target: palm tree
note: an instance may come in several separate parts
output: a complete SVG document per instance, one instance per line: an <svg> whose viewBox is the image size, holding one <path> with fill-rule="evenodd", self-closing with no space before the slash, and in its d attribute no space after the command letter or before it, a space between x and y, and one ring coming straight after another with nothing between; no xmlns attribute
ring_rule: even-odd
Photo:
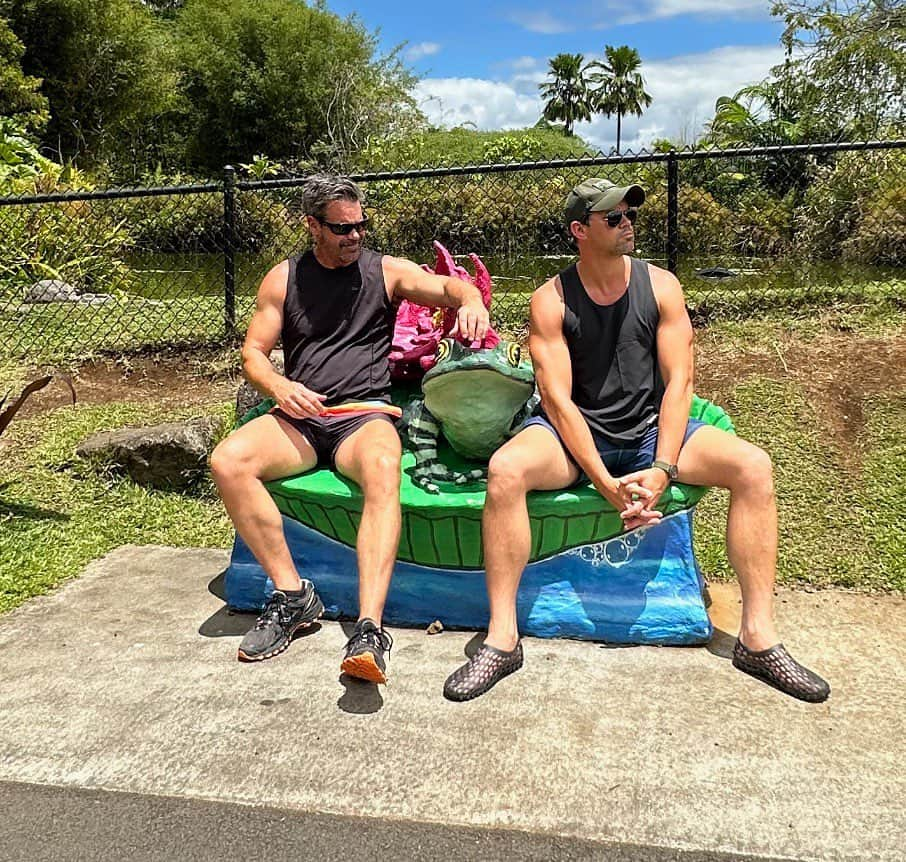
<svg viewBox="0 0 906 862"><path fill-rule="evenodd" d="M766 80L759 83L744 87L731 97L725 96L718 98L715 108L715 114L708 126L708 136L712 142L722 145L744 145L756 146L799 143L803 137L803 128L800 118L790 104L791 100L786 99L778 82Z"/></svg>
<svg viewBox="0 0 906 862"><path fill-rule="evenodd" d="M589 83L596 86L592 92L595 113L603 113L608 117L617 114L617 135L616 152L620 151L622 117L627 114L633 114L641 118L643 111L652 103L652 97L644 90L645 82L639 70L641 60L638 52L628 46L613 47L608 45L605 49L605 62L594 61L586 68L601 70L588 76Z"/></svg>
<svg viewBox="0 0 906 862"><path fill-rule="evenodd" d="M549 60L548 81L538 85L542 96L546 101L542 116L549 121L563 121L565 134L572 135L574 123L578 120L591 120L592 100L583 65L584 58L582 54L572 54L562 53Z"/></svg>

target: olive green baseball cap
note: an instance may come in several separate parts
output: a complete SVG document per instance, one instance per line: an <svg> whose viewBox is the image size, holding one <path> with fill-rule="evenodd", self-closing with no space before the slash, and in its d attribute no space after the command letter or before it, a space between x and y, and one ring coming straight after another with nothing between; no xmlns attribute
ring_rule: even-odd
<svg viewBox="0 0 906 862"><path fill-rule="evenodd" d="M645 193L641 186L635 184L627 186L618 186L604 178L592 178L584 181L571 190L565 201L565 220L567 227L574 221L584 222L589 213L614 210L624 199L631 208L642 205L645 199Z"/></svg>

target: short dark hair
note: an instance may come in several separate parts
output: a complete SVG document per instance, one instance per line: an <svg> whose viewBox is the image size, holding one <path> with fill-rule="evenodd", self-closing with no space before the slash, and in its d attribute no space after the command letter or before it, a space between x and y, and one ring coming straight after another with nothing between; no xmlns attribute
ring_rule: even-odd
<svg viewBox="0 0 906 862"><path fill-rule="evenodd" d="M307 178L303 187L303 206L305 214L318 218L323 218L327 205L331 202L337 200L347 200L353 202L364 203L364 197L359 187L351 180L345 177L326 174L314 174Z"/></svg>

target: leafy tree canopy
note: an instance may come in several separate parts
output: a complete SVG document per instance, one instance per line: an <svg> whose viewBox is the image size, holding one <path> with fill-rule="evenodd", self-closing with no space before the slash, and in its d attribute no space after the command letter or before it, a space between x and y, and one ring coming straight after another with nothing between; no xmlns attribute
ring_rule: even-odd
<svg viewBox="0 0 906 862"><path fill-rule="evenodd" d="M90 163L100 161L116 147L116 141L138 117L152 116L164 110L172 90L163 61L159 24L145 7L133 0L0 0L0 11L26 48L21 64L26 74L43 79L42 89L50 104L50 120L43 134L43 141L61 160L78 160Z"/></svg>
<svg viewBox="0 0 906 862"><path fill-rule="evenodd" d="M629 114L641 117L644 111L652 103L652 97L644 90L645 82L639 70L641 66L641 59L637 50L625 45L617 47L607 45L605 49L605 60L592 62L587 66L590 71L588 79L592 88L592 106L595 113L603 113L608 117L617 114L617 132L616 151L620 152L621 126L622 117Z"/></svg>
<svg viewBox="0 0 906 862"><path fill-rule="evenodd" d="M583 120L590 120L594 105L594 99L589 89L583 54L561 53L549 60L548 81L538 85L545 102L543 118L551 122L563 121L565 134L572 135L575 122Z"/></svg>
<svg viewBox="0 0 906 862"><path fill-rule="evenodd" d="M26 49L4 19L0 18L0 116L11 118L18 123L37 129L45 125L48 118L48 102L39 89L41 83L39 79L25 75L21 67L21 60Z"/></svg>
<svg viewBox="0 0 906 862"><path fill-rule="evenodd" d="M776 0L771 12L785 22L782 42L786 50L786 61L772 70L771 78L718 100L708 136L713 143L769 144L831 139L852 140L902 134L906 129L903 98L906 91L906 7L901 0Z"/></svg>
<svg viewBox="0 0 906 862"><path fill-rule="evenodd" d="M176 19L177 62L187 100L191 107L188 153L189 162L212 169L229 162L249 162L257 152L279 159L320 158L342 166L371 133L387 131L416 111L409 92L414 80L394 56L376 57L376 42L356 18L342 19L327 11L322 2L310 7L293 0L188 0Z"/></svg>

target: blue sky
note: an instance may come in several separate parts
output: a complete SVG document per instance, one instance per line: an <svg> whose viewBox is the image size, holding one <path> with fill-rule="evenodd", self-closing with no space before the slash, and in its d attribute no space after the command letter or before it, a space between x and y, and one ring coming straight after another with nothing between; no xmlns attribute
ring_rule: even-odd
<svg viewBox="0 0 906 862"><path fill-rule="evenodd" d="M783 57L778 41L783 26L769 15L770 0L636 0L632 3L598 0L575 7L532 0L462 0L442 5L416 0L327 0L328 8L344 17L355 12L371 32L378 31L383 51L406 42L402 57L421 79L414 95L432 123L447 126L470 122L483 129L515 128L533 124L541 113L537 85L544 79L548 59L560 52L583 53L587 59L603 57L604 46L628 44L640 52L648 91L655 101L642 118L624 119L624 145L637 149L662 136L692 140L712 113L716 98L765 77ZM576 130L603 150L611 148L615 138L615 120L598 116L592 123L582 124Z"/></svg>

